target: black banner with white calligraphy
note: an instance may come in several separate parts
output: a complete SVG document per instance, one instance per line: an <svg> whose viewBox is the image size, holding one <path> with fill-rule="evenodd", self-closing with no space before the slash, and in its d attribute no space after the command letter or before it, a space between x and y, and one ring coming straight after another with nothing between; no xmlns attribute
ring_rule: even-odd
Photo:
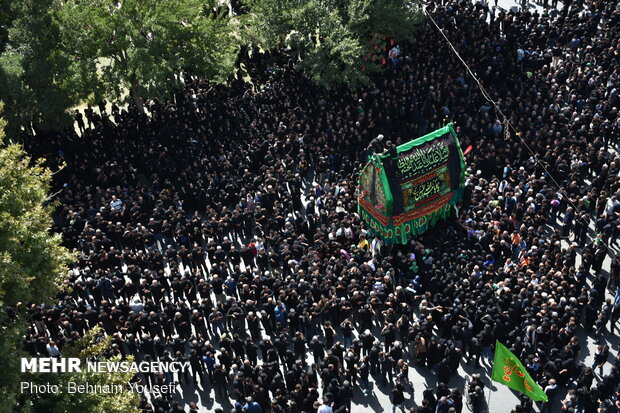
<svg viewBox="0 0 620 413"><path fill-rule="evenodd" d="M460 151L450 131L446 132L420 145L414 145L406 149L400 147L388 157L383 159L383 164L393 197L392 214L397 215L429 207L437 200L459 188L462 164Z"/></svg>

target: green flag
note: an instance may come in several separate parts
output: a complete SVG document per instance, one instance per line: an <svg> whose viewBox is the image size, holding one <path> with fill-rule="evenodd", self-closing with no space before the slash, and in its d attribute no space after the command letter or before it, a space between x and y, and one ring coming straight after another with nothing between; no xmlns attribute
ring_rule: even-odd
<svg viewBox="0 0 620 413"><path fill-rule="evenodd" d="M496 340L494 361L492 375L492 380L500 383L525 394L534 401L548 401L548 398L541 387L532 379L523 365L511 351L498 341Z"/></svg>

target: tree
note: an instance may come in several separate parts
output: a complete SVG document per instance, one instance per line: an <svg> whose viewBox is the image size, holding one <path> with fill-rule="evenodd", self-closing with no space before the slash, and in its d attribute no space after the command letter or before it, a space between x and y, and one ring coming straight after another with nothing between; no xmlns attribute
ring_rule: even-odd
<svg viewBox="0 0 620 413"><path fill-rule="evenodd" d="M58 292L63 280L67 274L67 264L74 259L67 249L61 246L61 234L50 234L51 214L55 205L49 202L48 195L53 172L43 166L43 160L32 161L18 144L4 147L0 147L0 310L0 364L3 368L3 373L0 377L0 411L11 411L16 399L17 386L19 382L19 357L22 352L22 337L26 327L26 315L23 303L38 302L49 302ZM0 138L5 138L2 126L6 122L0 121Z"/></svg>
<svg viewBox="0 0 620 413"><path fill-rule="evenodd" d="M0 53L4 52L8 39L8 29L11 25L14 18L14 13L13 13L10 0L0 0Z"/></svg>
<svg viewBox="0 0 620 413"><path fill-rule="evenodd" d="M81 413L85 412L94 413L125 413L138 412L139 394L132 391L127 387L127 383L133 378L134 372L90 372L83 368L81 372L53 374L31 374L28 380L35 382L54 384L65 391L54 394L47 394L43 397L28 400L31 409L35 412L44 411L52 413ZM112 337L104 335L101 327L96 326L87 332L78 342L63 349L63 357L76 357L82 360L81 366L85 366L87 360L118 362L122 359L118 356L110 356L106 354L111 345ZM73 382L77 385L89 384L94 386L101 385L115 386L120 384L126 390L120 393L85 392L79 393L70 393L66 391L69 382ZM130 355L125 361L131 363L134 359Z"/></svg>
<svg viewBox="0 0 620 413"><path fill-rule="evenodd" d="M5 119L1 117L0 118L0 146L6 137L6 133L5 130L7 123ZM4 109L4 102L0 101L0 115L3 113Z"/></svg>
<svg viewBox="0 0 620 413"><path fill-rule="evenodd" d="M386 36L401 40L411 40L422 19L422 15L414 2L403 0L250 0L250 12L244 18L245 27L244 34L247 42L258 45L267 51L289 46L300 61L298 67L309 75L317 84L328 87L336 83L345 83L353 90L360 85L370 83L370 75L380 70L379 66L373 63L373 58L377 58L375 48Z"/></svg>
<svg viewBox="0 0 620 413"><path fill-rule="evenodd" d="M0 97L6 104L4 116L6 120L6 124L5 128L11 137L17 137L23 127L31 127L34 109L32 92L23 84L23 75L24 73L21 56L12 49L0 54L0 89L1 93Z"/></svg>
<svg viewBox="0 0 620 413"><path fill-rule="evenodd" d="M69 124L70 118L65 110L73 103L56 81L56 74L59 69L56 50L60 39L58 27L51 14L52 0L25 0L12 3L6 12L8 40L2 48L3 52L0 56L0 98L5 101L9 136L16 137L23 127L28 133L32 130L58 130Z"/></svg>
<svg viewBox="0 0 620 413"><path fill-rule="evenodd" d="M51 214L57 204L51 202L49 194L52 177L52 171L44 166L44 159L33 161L19 145L0 146L0 365L3 369L0 378L0 412L11 412L17 404L21 412L130 412L135 410L138 402L138 395L129 391L118 394L71 394L65 393L41 398L28 394L19 394L19 382L24 381L58 383L66 389L66 382L98 384L126 384L132 377L134 373L118 373L98 374L85 371L71 374L29 375L20 373L20 357L26 357L22 342L27 322L26 303L51 303L57 296L68 274L67 265L76 258L65 248L61 246L61 234L50 234ZM63 356L79 358L118 361L118 357L107 357L106 352L110 345L111 337L103 337L100 327L94 327L76 345L63 348ZM0 143L5 137L4 127L7 123L0 117ZM0 114L4 105L0 101Z"/></svg>
<svg viewBox="0 0 620 413"><path fill-rule="evenodd" d="M162 0L158 1L138 0L68 0L56 3L55 17L61 32L62 43L59 52L65 71L58 76L62 89L70 91L73 99L85 99L94 94L95 98L108 97L117 101L129 94L135 105L142 111L144 96L164 96L175 74L185 70L194 75L205 77L216 82L225 82L233 71L238 51L237 42L232 34L234 25L226 14L216 12L216 0Z"/></svg>

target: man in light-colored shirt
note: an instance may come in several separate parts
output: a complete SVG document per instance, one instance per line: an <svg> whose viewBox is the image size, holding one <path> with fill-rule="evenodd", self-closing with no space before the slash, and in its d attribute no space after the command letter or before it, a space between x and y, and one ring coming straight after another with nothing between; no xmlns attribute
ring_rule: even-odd
<svg viewBox="0 0 620 413"><path fill-rule="evenodd" d="M119 211L122 209L123 202L114 195L112 197L112 202L111 200L110 205L114 210Z"/></svg>
<svg viewBox="0 0 620 413"><path fill-rule="evenodd" d="M618 201L616 196L612 196L607 202L605 208L605 213L608 218L610 217L614 218L614 211L620 202Z"/></svg>
<svg viewBox="0 0 620 413"><path fill-rule="evenodd" d="M321 404L318 409L317 412L318 413L333 413L333 409L327 404Z"/></svg>
<svg viewBox="0 0 620 413"><path fill-rule="evenodd" d="M56 345L54 341L50 341L47 345L46 347L49 355L51 357L59 357L60 355L60 351Z"/></svg>

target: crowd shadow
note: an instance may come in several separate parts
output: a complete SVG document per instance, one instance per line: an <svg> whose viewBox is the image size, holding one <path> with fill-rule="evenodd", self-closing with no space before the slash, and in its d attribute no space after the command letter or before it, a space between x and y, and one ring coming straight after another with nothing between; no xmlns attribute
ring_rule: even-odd
<svg viewBox="0 0 620 413"><path fill-rule="evenodd" d="M184 403L196 402L196 404L199 400L198 395L198 387L194 384L185 384L182 388L183 399Z"/></svg>
<svg viewBox="0 0 620 413"><path fill-rule="evenodd" d="M353 401L354 405L360 405L366 408L370 408L376 412L380 412L385 411L385 406L382 405L374 391L377 387L371 383L371 389L369 394L365 395L360 391L355 391Z"/></svg>

